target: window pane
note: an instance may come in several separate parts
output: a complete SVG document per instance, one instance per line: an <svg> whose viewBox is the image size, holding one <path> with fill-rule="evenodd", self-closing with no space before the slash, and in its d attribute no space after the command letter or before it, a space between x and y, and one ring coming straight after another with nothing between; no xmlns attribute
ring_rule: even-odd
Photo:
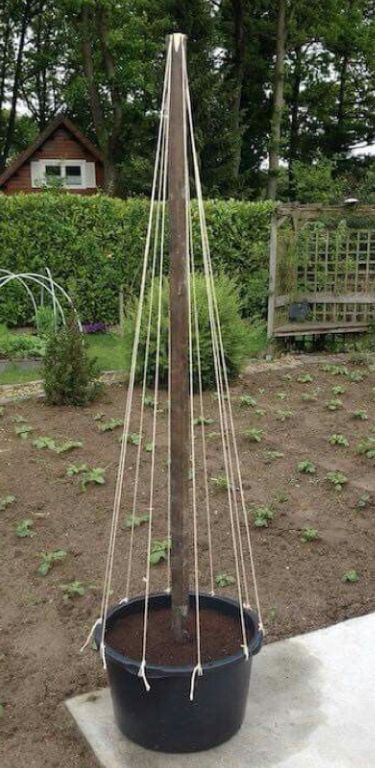
<svg viewBox="0 0 375 768"><path fill-rule="evenodd" d="M82 171L81 166L77 165L67 165L65 169L66 177L66 181L69 186L75 185L82 185Z"/></svg>
<svg viewBox="0 0 375 768"><path fill-rule="evenodd" d="M45 173L47 177L60 177L61 175L61 167L58 165L46 165L45 169Z"/></svg>

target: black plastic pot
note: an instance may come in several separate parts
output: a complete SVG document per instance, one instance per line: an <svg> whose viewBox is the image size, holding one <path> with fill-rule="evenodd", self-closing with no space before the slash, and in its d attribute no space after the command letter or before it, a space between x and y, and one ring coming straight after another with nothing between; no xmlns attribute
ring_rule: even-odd
<svg viewBox="0 0 375 768"><path fill-rule="evenodd" d="M116 722L123 734L136 743L151 750L175 753L194 752L208 749L226 741L238 731L243 722L249 687L252 658L261 648L263 635L259 628L257 614L246 609L245 620L251 639L249 645L249 657L247 661L241 649L234 655L203 665L203 676L196 679L194 699L190 702L189 693L193 666L167 667L146 664L146 674L151 688L148 693L139 675L140 662L124 656L105 644L105 654L110 687ZM240 618L238 602L231 599L200 594L200 607ZM107 628L113 627L118 619L128 614L144 611L144 598L136 598L115 607L108 613ZM170 596L164 593L149 596L149 621L152 621L152 611L170 606ZM99 648L102 627L98 624L95 634L96 643ZM196 600L191 594L190 603L193 608Z"/></svg>

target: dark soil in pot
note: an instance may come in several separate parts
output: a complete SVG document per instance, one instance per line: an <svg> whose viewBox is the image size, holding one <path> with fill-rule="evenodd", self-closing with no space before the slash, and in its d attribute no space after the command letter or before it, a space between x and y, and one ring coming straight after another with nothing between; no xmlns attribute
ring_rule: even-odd
<svg viewBox="0 0 375 768"><path fill-rule="evenodd" d="M149 617L147 647L147 660L149 664L172 666L195 665L197 652L196 629L196 611L190 611L186 627L186 640L182 643L176 643L171 627L171 612L169 608L161 608L151 612ZM201 650L202 663L207 663L236 654L242 643L242 636L240 623L238 618L231 615L223 614L208 608L200 610ZM113 627L107 632L107 642L110 647L118 651L125 656L139 660L142 656L143 626L143 613L134 613L119 619ZM248 642L250 642L252 630L247 630Z"/></svg>
<svg viewBox="0 0 375 768"><path fill-rule="evenodd" d="M245 620L250 656L246 659L241 646L242 638L238 603L232 599L200 595L201 644L203 676L196 676L193 701L189 696L193 670L196 664L195 597L190 595L191 610L187 627L188 640L181 644L176 643L171 630L170 596L164 593L150 596L146 664L146 676L151 688L148 692L138 673L142 656L142 643L144 598L136 598L114 608L108 615L105 648L106 663L115 716L119 728L127 737L146 748L167 752L191 752L209 749L231 738L241 726L244 717L250 679L252 656L259 651L262 641L256 614L245 610ZM101 627L97 626L95 636L98 645L101 637Z"/></svg>

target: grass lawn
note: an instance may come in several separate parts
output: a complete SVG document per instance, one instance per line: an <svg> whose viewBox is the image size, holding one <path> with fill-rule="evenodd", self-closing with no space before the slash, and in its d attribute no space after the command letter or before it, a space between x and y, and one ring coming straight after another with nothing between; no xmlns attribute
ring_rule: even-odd
<svg viewBox="0 0 375 768"><path fill-rule="evenodd" d="M120 336L114 333L98 334L88 335L86 338L90 356L96 357L101 371L110 370L120 370L124 368L124 357L123 346L124 342ZM16 363L15 363L5 371L0 372L0 384L7 384L24 383L39 379L41 376L40 369L24 370Z"/></svg>

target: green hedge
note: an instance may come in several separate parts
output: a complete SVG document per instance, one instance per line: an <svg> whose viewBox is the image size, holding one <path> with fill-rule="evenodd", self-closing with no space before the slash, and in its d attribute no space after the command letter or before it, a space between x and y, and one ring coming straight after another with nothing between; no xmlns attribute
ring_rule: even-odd
<svg viewBox="0 0 375 768"><path fill-rule="evenodd" d="M99 195L85 197L56 192L45 192L38 194L0 195L0 267L16 271L40 272L49 267L55 280L68 290L75 302L83 322L101 321L112 324L118 322L118 302L119 286L123 283L126 297L137 294L140 277L148 214L148 201L141 199L121 200ZM234 201L207 201L206 210L214 266L237 279L246 316L263 315L265 311L268 286L268 239L272 204L267 202L250 203ZM0 290L0 321L12 326L27 323L32 319L32 309L29 300L20 287L14 283ZM198 215L194 209L194 226L198 235ZM195 255L199 264L200 256L198 247Z"/></svg>

